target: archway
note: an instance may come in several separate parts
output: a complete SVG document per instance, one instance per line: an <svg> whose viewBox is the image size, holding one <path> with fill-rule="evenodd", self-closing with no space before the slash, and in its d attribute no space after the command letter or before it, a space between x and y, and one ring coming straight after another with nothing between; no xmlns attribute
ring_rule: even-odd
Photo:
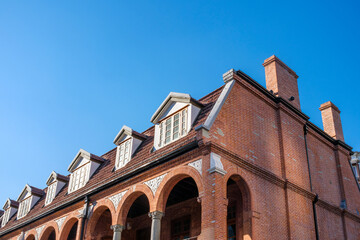
<svg viewBox="0 0 360 240"><path fill-rule="evenodd" d="M36 240L35 236L32 234L30 234L27 238L26 236L26 240Z"/></svg>
<svg viewBox="0 0 360 240"><path fill-rule="evenodd" d="M148 214L150 210L150 206L148 198L145 194L140 192L136 192L129 196L127 200L124 204L124 208L122 214L127 217L125 221L123 221L124 225L124 230L122 231L122 235L121 240L150 240L151 226L151 220Z"/></svg>
<svg viewBox="0 0 360 240"><path fill-rule="evenodd" d="M250 192L248 187L244 180L240 176L236 175L232 175L228 180L226 185L227 191L228 206L227 211L227 240L234 240L251 239L251 211Z"/></svg>
<svg viewBox="0 0 360 240"><path fill-rule="evenodd" d="M86 234L86 239L96 239L107 240L111 240L113 236L113 232L110 227L111 227L112 223L112 216L111 212L109 208L105 206L100 206L95 210L90 219L90 220Z"/></svg>
<svg viewBox="0 0 360 240"><path fill-rule="evenodd" d="M188 176L181 179L182 180L177 179L177 183L170 189L166 189L169 193L164 196L166 198L165 211L165 215L162 220L161 239L168 239L172 240L181 239L185 239L189 238L196 237L201 234L201 205L198 199L199 193L197 185L193 178ZM168 183L171 185L175 184L174 183Z"/></svg>
<svg viewBox="0 0 360 240"><path fill-rule="evenodd" d="M78 220L77 218L72 218L68 220L63 227L63 229L60 235L60 239L63 240L76 240L76 236L78 227L79 227Z"/></svg>
<svg viewBox="0 0 360 240"><path fill-rule="evenodd" d="M48 227L44 232L42 235L41 239L39 240L56 240L56 232L54 228L55 227Z"/></svg>

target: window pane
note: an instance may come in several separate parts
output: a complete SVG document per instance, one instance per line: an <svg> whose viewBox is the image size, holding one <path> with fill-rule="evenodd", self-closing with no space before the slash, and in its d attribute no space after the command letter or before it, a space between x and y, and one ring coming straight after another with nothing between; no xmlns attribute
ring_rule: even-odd
<svg viewBox="0 0 360 240"><path fill-rule="evenodd" d="M186 133L186 125L187 111L186 109L182 111L181 126L182 132L180 133L184 136Z"/></svg>
<svg viewBox="0 0 360 240"><path fill-rule="evenodd" d="M166 123L165 132L165 144L169 143L171 139L171 124L172 118L170 118L166 120L165 125Z"/></svg>
<svg viewBox="0 0 360 240"><path fill-rule="evenodd" d="M174 117L173 132L173 140L177 139L179 136L179 113L177 114L175 114Z"/></svg>

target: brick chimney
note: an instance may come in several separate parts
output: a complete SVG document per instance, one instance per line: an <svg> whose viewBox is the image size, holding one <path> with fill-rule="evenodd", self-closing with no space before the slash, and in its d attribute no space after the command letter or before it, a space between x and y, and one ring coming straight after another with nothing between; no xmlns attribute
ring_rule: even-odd
<svg viewBox="0 0 360 240"><path fill-rule="evenodd" d="M344 141L344 137L342 127L340 116L340 111L333 103L329 101L321 105L319 109L321 111L324 130L325 132L335 139Z"/></svg>
<svg viewBox="0 0 360 240"><path fill-rule="evenodd" d="M300 104L298 87L297 80L298 77L295 72L291 69L278 58L274 55L264 61L263 65L265 68L266 83L266 87L269 91L273 91L275 95L283 98L293 105L293 106L300 109Z"/></svg>

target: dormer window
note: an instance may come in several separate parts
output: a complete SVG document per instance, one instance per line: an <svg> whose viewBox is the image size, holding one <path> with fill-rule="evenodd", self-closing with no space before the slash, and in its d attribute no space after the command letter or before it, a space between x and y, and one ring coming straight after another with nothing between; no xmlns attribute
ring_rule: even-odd
<svg viewBox="0 0 360 240"><path fill-rule="evenodd" d="M142 134L137 132L126 126L123 126L122 128L117 135L114 140L114 144L118 145L117 150L116 161L115 166L115 170L119 169L126 165L131 159L132 155L134 154L136 150L146 138L146 136Z"/></svg>
<svg viewBox="0 0 360 240"><path fill-rule="evenodd" d="M4 227L6 224L16 212L18 208L19 205L18 202L14 201L15 200L8 199L4 205L3 207L4 211L1 222L1 227Z"/></svg>
<svg viewBox="0 0 360 240"><path fill-rule="evenodd" d="M1 227L4 227L8 221L10 217L10 214L11 208L9 208L6 210L5 211L2 217Z"/></svg>
<svg viewBox="0 0 360 240"><path fill-rule="evenodd" d="M52 183L52 184L48 186L47 191L45 203L45 205L49 205L47 204L51 203L55 196L56 186L57 188L57 182L56 182Z"/></svg>
<svg viewBox="0 0 360 240"><path fill-rule="evenodd" d="M68 170L71 174L70 176L70 180L68 189L68 193L71 193L83 187L84 187L96 170L104 160L101 158L84 150L81 149L73 160L68 169Z"/></svg>
<svg viewBox="0 0 360 240"><path fill-rule="evenodd" d="M19 209L17 217L19 219L23 217L30 211L31 197L32 196L29 196L20 203Z"/></svg>
<svg viewBox="0 0 360 240"><path fill-rule="evenodd" d="M46 183L48 185L46 194L45 205L47 205L51 203L55 197L65 185L68 181L68 177L58 174L57 173L53 171L50 175Z"/></svg>
<svg viewBox="0 0 360 240"><path fill-rule="evenodd" d="M75 170L74 171L71 175L70 179L69 190L70 193L77 190L78 189L84 187L87 182L89 178L90 166L90 164L86 164L82 166L81 166Z"/></svg>
<svg viewBox="0 0 360 240"><path fill-rule="evenodd" d="M130 152L131 145L132 141L132 139L128 139L126 140L118 146L117 152L118 158L116 163L116 167L117 169L122 167L126 165L129 161L131 157Z"/></svg>
<svg viewBox="0 0 360 240"><path fill-rule="evenodd" d="M159 124L159 147L161 147L170 143L178 139L187 134L187 106L186 108L174 114L169 116L165 119L162 120Z"/></svg>
<svg viewBox="0 0 360 240"><path fill-rule="evenodd" d="M39 200L44 193L42 190L28 185L26 185L23 190L19 196L17 200L19 203L19 207L18 211L17 216L18 219L22 218L28 214L31 209Z"/></svg>
<svg viewBox="0 0 360 240"><path fill-rule="evenodd" d="M171 92L160 106L156 111L152 117L151 122L155 124L154 148L155 150L171 143L187 135L196 119L203 105L188 94L179 93L175 93Z"/></svg>

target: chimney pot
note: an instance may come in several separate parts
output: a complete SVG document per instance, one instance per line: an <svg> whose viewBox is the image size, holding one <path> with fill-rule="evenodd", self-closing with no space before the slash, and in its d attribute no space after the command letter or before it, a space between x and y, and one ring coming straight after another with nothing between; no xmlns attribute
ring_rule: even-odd
<svg viewBox="0 0 360 240"><path fill-rule="evenodd" d="M339 140L344 141L344 137L343 132L340 115L340 110L330 101L320 105L319 111L320 110L321 112L324 130L325 132L335 139Z"/></svg>
<svg viewBox="0 0 360 240"><path fill-rule="evenodd" d="M266 87L269 91L273 91L277 95L287 100L294 106L300 110L300 104L298 88L297 79L298 77L295 72L291 69L284 63L274 55L264 61L263 65L265 69L266 83Z"/></svg>

